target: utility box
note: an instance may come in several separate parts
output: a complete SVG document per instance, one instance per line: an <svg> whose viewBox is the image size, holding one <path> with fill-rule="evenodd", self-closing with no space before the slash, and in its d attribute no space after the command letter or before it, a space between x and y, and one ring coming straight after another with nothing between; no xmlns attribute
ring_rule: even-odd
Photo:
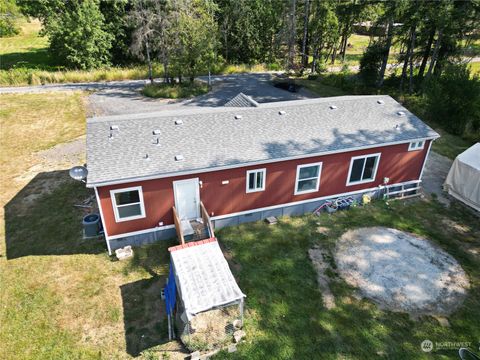
<svg viewBox="0 0 480 360"><path fill-rule="evenodd" d="M84 217L82 222L83 226L84 238L86 238L95 237L99 235L100 225L100 216L97 214L89 214Z"/></svg>

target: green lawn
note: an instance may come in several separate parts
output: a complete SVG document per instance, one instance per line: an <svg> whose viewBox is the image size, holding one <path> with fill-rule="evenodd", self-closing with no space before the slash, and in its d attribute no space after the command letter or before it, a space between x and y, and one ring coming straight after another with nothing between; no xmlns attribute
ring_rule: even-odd
<svg viewBox="0 0 480 360"><path fill-rule="evenodd" d="M420 343L427 338L433 341L470 341L475 348L480 337L478 322L480 315L480 257L470 252L480 247L480 225L478 218L458 205L447 209L435 202L415 200L407 202L391 202L389 206L381 202L370 206L318 217L311 215L294 218L282 218L278 225L270 226L262 222L223 229L217 233L221 241L231 253L236 264L233 268L241 288L247 295L246 307L247 313L245 322L248 338L235 354L222 353L218 358L245 359L369 359L377 358L394 359L454 359L457 351L449 350L435 352L429 355L420 350ZM329 310L324 308L316 281L316 275L307 255L308 249L318 244L330 251L334 249L337 238L346 230L359 227L380 225L400 229L428 238L456 258L470 277L472 287L464 305L448 318L451 327L442 327L435 318L425 315L415 321L406 314L383 311L369 301L356 299L355 292L334 271L335 267L332 259L330 274L330 287L336 299L336 308ZM316 229L323 226L321 233Z"/></svg>
<svg viewBox="0 0 480 360"><path fill-rule="evenodd" d="M20 33L16 36L0 38L0 70L7 70L16 67L35 68L39 67L42 68L53 65L52 60L47 52L48 42L47 38L39 35L42 26L38 20L34 20L28 21L23 19L19 21Z"/></svg>

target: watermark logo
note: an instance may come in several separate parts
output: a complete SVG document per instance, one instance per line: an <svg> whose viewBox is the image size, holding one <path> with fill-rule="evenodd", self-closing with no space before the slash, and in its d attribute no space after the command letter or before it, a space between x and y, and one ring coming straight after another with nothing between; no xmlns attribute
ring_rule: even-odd
<svg viewBox="0 0 480 360"><path fill-rule="evenodd" d="M431 352L433 349L433 342L427 339L423 341L422 340L421 347L422 351L427 352Z"/></svg>
<svg viewBox="0 0 480 360"><path fill-rule="evenodd" d="M437 342L433 343L431 340L425 339L420 345L422 351L425 352L429 352L441 350L457 350L461 348L469 348L472 346L472 342L458 341L447 341ZM480 351L480 346L479 349Z"/></svg>

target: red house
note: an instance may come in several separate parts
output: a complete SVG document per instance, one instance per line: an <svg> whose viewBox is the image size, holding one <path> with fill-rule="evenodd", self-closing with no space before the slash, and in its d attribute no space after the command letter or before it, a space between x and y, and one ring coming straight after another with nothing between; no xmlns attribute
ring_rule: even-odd
<svg viewBox="0 0 480 360"><path fill-rule="evenodd" d="M152 113L90 118L87 123L87 187L94 187L102 218L109 252L129 244L135 245L173 237L180 226L188 233L190 222L211 222L215 228L263 219L270 216L297 215L312 211L327 200L348 195L359 197L365 193L375 193L387 185L391 188L419 183L431 144L439 135L414 115L389 96L346 96L338 97L259 104L252 102L246 107L190 108Z"/></svg>

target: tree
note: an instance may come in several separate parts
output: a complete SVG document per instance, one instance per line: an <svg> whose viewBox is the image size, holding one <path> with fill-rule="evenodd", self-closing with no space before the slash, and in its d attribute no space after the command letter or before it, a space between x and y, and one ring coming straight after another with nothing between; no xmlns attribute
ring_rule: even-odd
<svg viewBox="0 0 480 360"><path fill-rule="evenodd" d="M173 13L175 9L171 7L169 2L162 0L140 0L135 3L133 8L129 13L127 19L130 25L135 28L132 34L132 38L130 50L133 54L141 59L146 59L149 71L149 79L153 85L152 53L153 51L163 64L165 81L168 82L169 74L169 65L172 49L172 45L175 40L170 36L173 22L172 19L176 19L178 15Z"/></svg>
<svg viewBox="0 0 480 360"><path fill-rule="evenodd" d="M214 18L214 14L217 9L216 5L210 0L191 0L179 7L179 20L177 25L178 35L178 45L174 51L174 57L176 64L176 68L181 78L184 70L188 75L191 82L193 83L194 79L200 70L210 68L214 58L217 45L218 28Z"/></svg>
<svg viewBox="0 0 480 360"><path fill-rule="evenodd" d="M3 0L0 3L0 37L3 37L15 35L19 33L19 29L16 25L16 19L20 17L20 11L15 1L16 0Z"/></svg>
<svg viewBox="0 0 480 360"><path fill-rule="evenodd" d="M315 0L312 5L312 12L310 26L310 30L311 38L310 43L313 50L313 57L311 69L313 73L317 71L317 64L318 60L321 60L324 49L332 48L337 42L339 37L339 25L338 18L335 11L335 2L328 0Z"/></svg>
<svg viewBox="0 0 480 360"><path fill-rule="evenodd" d="M360 66L359 75L362 80L366 86L374 86L377 84L381 68L384 51L384 45L379 42L372 42L367 48L364 53L360 61Z"/></svg>
<svg viewBox="0 0 480 360"><path fill-rule="evenodd" d="M86 0L81 2L77 2L73 8L66 11L60 16L50 20L45 30L50 39L50 46L52 51L66 66L74 68L85 69L93 68L110 63L111 58L110 51L114 37L113 35L104 30L104 18L99 9L98 2L93 0Z"/></svg>
<svg viewBox="0 0 480 360"><path fill-rule="evenodd" d="M462 135L469 128L475 131L480 130L480 80L478 75L471 77L469 68L465 65L447 65L444 70L443 75L438 77L433 77L426 85L425 95L427 104L427 113L431 120L443 125L446 130L458 135Z"/></svg>

